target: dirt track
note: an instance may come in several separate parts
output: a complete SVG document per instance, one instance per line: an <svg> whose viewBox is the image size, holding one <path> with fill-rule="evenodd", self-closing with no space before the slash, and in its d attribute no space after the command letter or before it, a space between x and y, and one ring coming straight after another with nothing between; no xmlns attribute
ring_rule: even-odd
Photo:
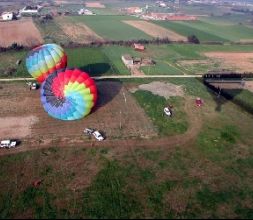
<svg viewBox="0 0 253 220"><path fill-rule="evenodd" d="M123 22L134 27L140 30L153 37L157 38L168 38L173 41L185 41L187 40L185 37L178 34L174 32L159 26L146 21L141 21L129 20Z"/></svg>
<svg viewBox="0 0 253 220"><path fill-rule="evenodd" d="M43 43L43 40L39 31L35 26L31 18L22 18L21 20L4 22L0 22L0 46L2 47L6 47L10 46L14 43L20 44L21 45L30 47L38 45Z"/></svg>
<svg viewBox="0 0 253 220"><path fill-rule="evenodd" d="M1 103L8 96L9 103L5 111L1 111L0 117L4 117L18 114L21 118L32 114L39 119L31 128L31 136L22 139L22 143L21 147L15 149L9 150L4 149L0 151L0 155L11 154L55 146L53 147L108 147L112 148L117 152L128 151L134 148L143 147L149 148L166 147L170 147L187 144L195 139L199 132L202 126L200 114L202 109L193 108L194 99L190 98L186 99L185 106L185 110L188 115L189 123L189 128L186 134L163 138L156 138L156 133L151 123L143 111L131 96L125 87L123 87L118 83L107 83L99 84L100 92L104 93L111 88L105 99L99 101L98 106L94 113L82 120L74 122L64 122L50 118L44 111L40 105L39 94L19 85L19 91L11 95L9 92L18 85L12 84L6 84L4 87L8 89L0 92L0 97ZM108 138L105 142L98 142L93 139L91 141L81 133L84 127L94 127L105 131ZM21 107L22 103L17 101L21 98L29 96L28 102L24 102L26 106ZM34 103L29 109L29 102Z"/></svg>

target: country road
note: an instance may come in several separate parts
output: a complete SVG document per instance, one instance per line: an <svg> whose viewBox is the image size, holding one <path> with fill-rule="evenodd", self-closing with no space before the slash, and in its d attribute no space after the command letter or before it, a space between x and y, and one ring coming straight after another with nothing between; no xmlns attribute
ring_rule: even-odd
<svg viewBox="0 0 253 220"><path fill-rule="evenodd" d="M91 77L96 80L105 79L127 79L144 78L200 78L203 76L201 75L142 75L138 76L128 75L111 75L107 76L101 76ZM0 82L11 82L27 80L28 81L35 80L32 78L2 78L4 79L0 79Z"/></svg>

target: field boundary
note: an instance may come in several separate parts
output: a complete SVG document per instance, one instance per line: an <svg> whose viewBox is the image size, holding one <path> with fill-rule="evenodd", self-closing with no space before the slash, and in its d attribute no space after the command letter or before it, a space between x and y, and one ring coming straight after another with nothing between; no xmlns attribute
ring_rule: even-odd
<svg viewBox="0 0 253 220"><path fill-rule="evenodd" d="M108 76L104 76L90 77L96 80L105 79L123 79L140 78L201 78L204 76L202 75L115 75L112 75ZM31 78L8 78L10 79L6 78L2 78L4 79L0 79L0 82L7 82L24 81L32 81L36 79Z"/></svg>

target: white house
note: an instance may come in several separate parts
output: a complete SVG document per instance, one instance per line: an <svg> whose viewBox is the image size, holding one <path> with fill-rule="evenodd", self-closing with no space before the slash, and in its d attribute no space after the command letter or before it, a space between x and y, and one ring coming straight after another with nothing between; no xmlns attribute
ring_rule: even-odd
<svg viewBox="0 0 253 220"><path fill-rule="evenodd" d="M121 57L121 58L123 62L126 66L132 66L134 63L134 61L132 57L128 54L124 55Z"/></svg>
<svg viewBox="0 0 253 220"><path fill-rule="evenodd" d="M11 20L13 20L13 16L14 17L12 12L5 12L3 13L2 14L2 19L6 21Z"/></svg>
<svg viewBox="0 0 253 220"><path fill-rule="evenodd" d="M38 14L38 13L41 8L42 7L34 6L28 6L24 7L24 8L20 10L20 14L32 14L30 15L34 14Z"/></svg>

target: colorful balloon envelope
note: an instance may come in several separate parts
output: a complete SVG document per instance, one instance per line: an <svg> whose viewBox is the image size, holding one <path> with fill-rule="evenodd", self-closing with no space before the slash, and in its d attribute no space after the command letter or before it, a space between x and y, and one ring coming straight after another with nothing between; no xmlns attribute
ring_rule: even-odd
<svg viewBox="0 0 253 220"><path fill-rule="evenodd" d="M48 76L54 72L59 69L65 68L67 65L67 57L63 49L63 48L58 45L54 44L47 44L40 46L33 49L28 55L26 59L26 66L28 70L29 73L40 83L42 83Z"/></svg>
<svg viewBox="0 0 253 220"><path fill-rule="evenodd" d="M58 70L49 76L44 82L41 87L41 101L44 108L47 113L51 116L57 119L64 120L75 120L80 119L88 115L95 104L97 99L97 88L93 79L86 73L78 69L69 69L67 68L65 69Z"/></svg>

